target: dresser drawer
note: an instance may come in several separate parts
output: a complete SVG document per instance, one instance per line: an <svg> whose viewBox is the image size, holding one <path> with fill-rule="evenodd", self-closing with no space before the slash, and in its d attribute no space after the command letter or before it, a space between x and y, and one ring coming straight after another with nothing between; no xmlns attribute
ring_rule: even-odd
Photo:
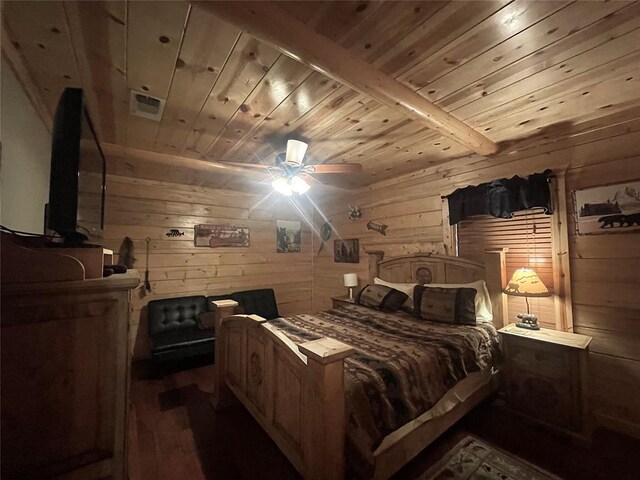
<svg viewBox="0 0 640 480"><path fill-rule="evenodd" d="M506 355L509 359L509 368L517 369L521 371L535 373L542 376L559 381L568 378L575 366L572 364L576 359L572 352L559 346L510 337L506 341L504 346Z"/></svg>

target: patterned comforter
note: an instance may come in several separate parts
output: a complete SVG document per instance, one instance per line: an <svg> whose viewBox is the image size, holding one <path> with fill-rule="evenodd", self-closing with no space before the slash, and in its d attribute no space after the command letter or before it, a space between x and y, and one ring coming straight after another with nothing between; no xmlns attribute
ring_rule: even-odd
<svg viewBox="0 0 640 480"><path fill-rule="evenodd" d="M498 350L498 333L492 324L479 324L475 326L451 325L422 321L403 313L386 313L355 305L347 305L311 315L301 314L269 321L297 344L327 336L337 339L355 348L357 352L345 361L345 380L347 412L347 456L351 465L358 464L357 470L367 469L366 465L372 463L372 453L385 436L433 407L446 392L471 373L489 368L497 362Z"/></svg>

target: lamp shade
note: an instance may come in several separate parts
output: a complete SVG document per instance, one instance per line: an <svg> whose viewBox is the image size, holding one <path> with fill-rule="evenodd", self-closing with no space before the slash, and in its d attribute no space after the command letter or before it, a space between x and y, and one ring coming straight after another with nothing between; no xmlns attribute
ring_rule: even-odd
<svg viewBox="0 0 640 480"><path fill-rule="evenodd" d="M540 297L551 296L551 294L537 274L533 269L521 268L515 271L507 286L504 290L505 294L509 295L527 297Z"/></svg>
<svg viewBox="0 0 640 480"><path fill-rule="evenodd" d="M347 287L354 287L358 285L358 280L357 273L347 273L346 275L345 273L343 277L344 281L344 286Z"/></svg>

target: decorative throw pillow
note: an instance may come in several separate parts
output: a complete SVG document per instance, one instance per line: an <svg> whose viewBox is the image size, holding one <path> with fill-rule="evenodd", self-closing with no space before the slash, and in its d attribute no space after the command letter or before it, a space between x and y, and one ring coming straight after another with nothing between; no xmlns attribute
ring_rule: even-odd
<svg viewBox="0 0 640 480"><path fill-rule="evenodd" d="M414 289L416 285L415 283L402 283L388 282L377 277L374 277L374 285L383 285L400 291L408 295L407 301L406 299L401 309L411 312L413 311L414 302L413 301L413 297Z"/></svg>
<svg viewBox="0 0 640 480"><path fill-rule="evenodd" d="M491 299L490 297L484 280L477 280L479 281L459 284L434 284L432 283L423 285L432 288L436 287L441 288L472 288L476 290L475 300L476 322L490 322L493 320Z"/></svg>
<svg viewBox="0 0 640 480"><path fill-rule="evenodd" d="M407 294L395 289L381 285L366 285L363 289L358 292L355 297L355 303L361 305L389 312L394 312L401 308L404 303L408 298Z"/></svg>
<svg viewBox="0 0 640 480"><path fill-rule="evenodd" d="M453 324L476 325L475 302L476 289L470 288L449 288L427 287L417 285L414 290L414 315L418 317L426 320Z"/></svg>

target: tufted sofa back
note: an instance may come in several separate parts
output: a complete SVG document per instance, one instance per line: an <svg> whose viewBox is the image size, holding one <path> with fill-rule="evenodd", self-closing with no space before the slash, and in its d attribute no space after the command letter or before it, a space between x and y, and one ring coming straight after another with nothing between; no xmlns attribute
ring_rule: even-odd
<svg viewBox="0 0 640 480"><path fill-rule="evenodd" d="M278 310L274 290L272 289L257 289L233 293L229 296L234 300L237 301L245 313L250 314L257 314L268 320L274 319L280 317Z"/></svg>
<svg viewBox="0 0 640 480"><path fill-rule="evenodd" d="M152 301L148 303L148 323L149 335L153 335L165 332L197 328L197 318L199 314L207 310L207 302L205 296L191 296L187 297L182 297Z"/></svg>

